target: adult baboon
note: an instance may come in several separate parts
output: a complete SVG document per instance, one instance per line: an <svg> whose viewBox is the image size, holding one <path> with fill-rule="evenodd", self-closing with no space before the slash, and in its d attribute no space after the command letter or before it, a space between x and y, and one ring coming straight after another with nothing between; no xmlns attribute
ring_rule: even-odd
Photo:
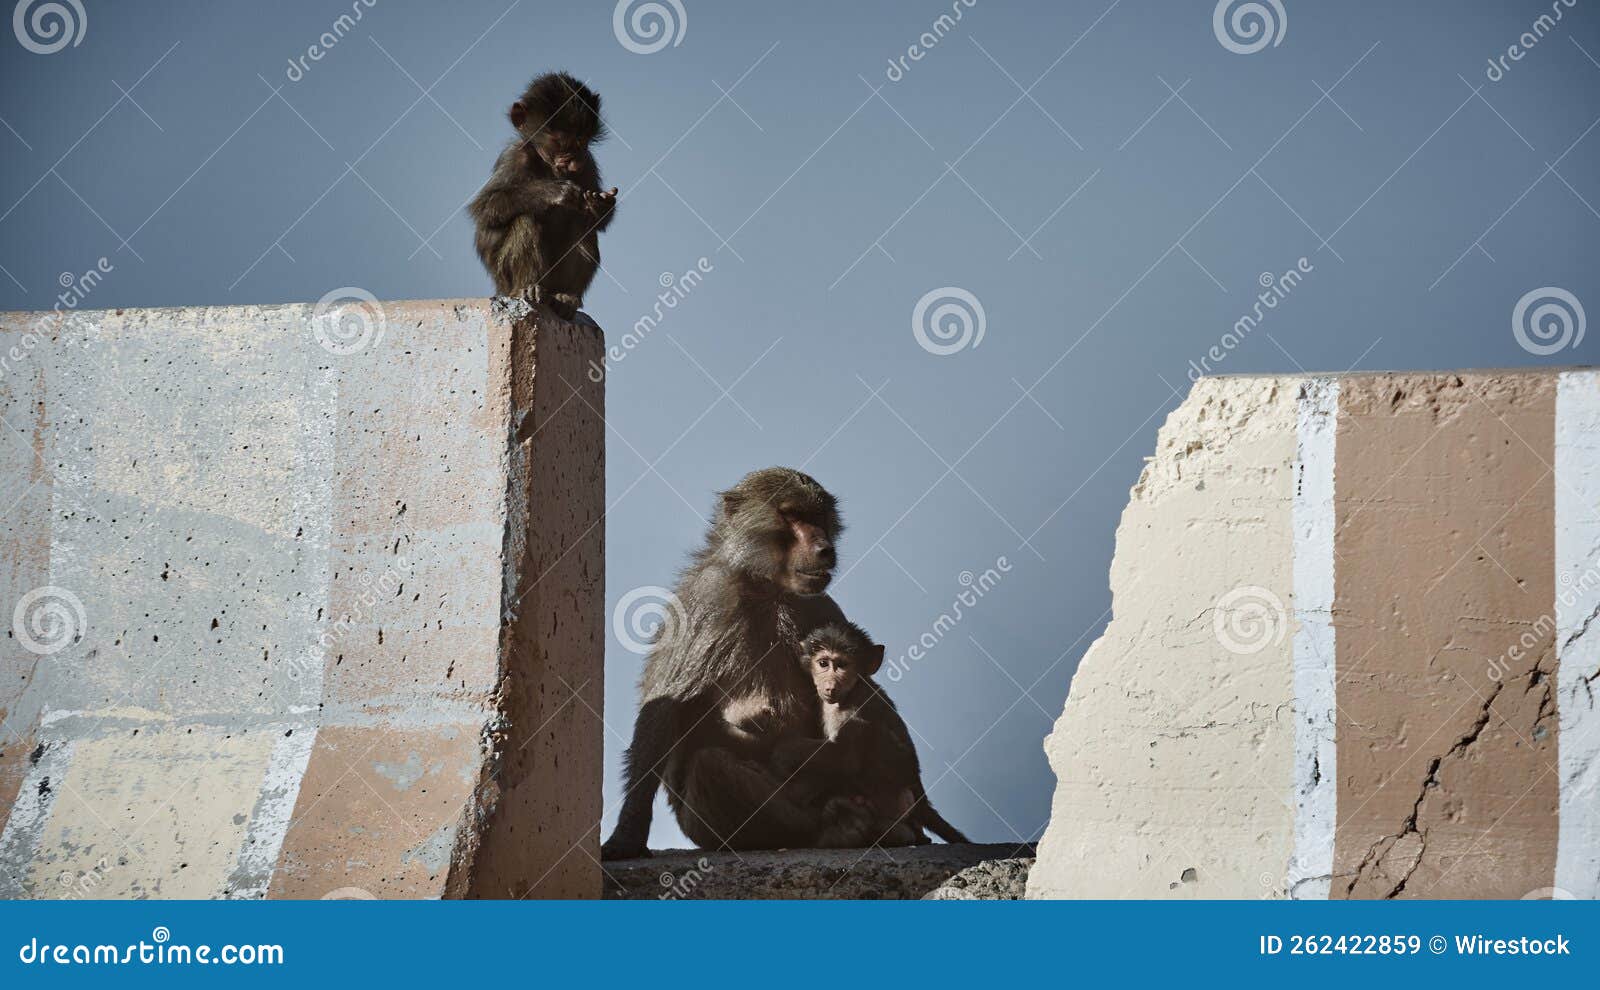
<svg viewBox="0 0 1600 990"><path fill-rule="evenodd" d="M702 847L739 849L808 846L826 829L833 845L863 844L870 840L870 815L845 798L804 807L779 793L782 782L768 761L779 734L815 734L819 713L816 692L799 662L799 643L816 627L846 621L840 609L825 593L837 562L835 543L842 528L835 499L814 479L794 469L772 468L752 472L721 496L703 547L695 553L674 590L678 600L647 658L640 685L640 705L632 741L625 756L626 793L617 825L601 851L609 860L645 854L657 784L666 786L669 803L684 833Z"/></svg>

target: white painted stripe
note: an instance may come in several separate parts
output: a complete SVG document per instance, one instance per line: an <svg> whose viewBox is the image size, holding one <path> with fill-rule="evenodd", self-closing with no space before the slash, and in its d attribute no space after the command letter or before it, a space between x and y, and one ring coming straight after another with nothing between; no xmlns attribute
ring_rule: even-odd
<svg viewBox="0 0 1600 990"><path fill-rule="evenodd" d="M285 736L281 731L273 746L260 790L260 796L251 816L229 887L228 897L238 899L260 899L266 896L291 820L303 778L312 753L317 732L316 727L302 727Z"/></svg>
<svg viewBox="0 0 1600 990"><path fill-rule="evenodd" d="M301 408L302 430L298 452L300 482L293 490L295 515L302 527L297 568L309 588L301 606L304 638L301 650L292 659L287 681L279 680L278 715L290 720L267 730L277 734L234 868L227 881L227 897L238 899L260 899L266 897L293 815L304 776L312 755L323 708L326 653L320 638L329 624L334 462L335 435L338 428L338 382L332 367L316 367L314 361L307 371L307 387Z"/></svg>
<svg viewBox="0 0 1600 990"><path fill-rule="evenodd" d="M1331 619L1334 600L1334 499L1335 447L1339 386L1337 379L1321 378L1305 382L1298 404L1296 483L1293 508L1293 596L1295 627L1293 640L1294 762L1295 819L1293 852L1286 874L1287 895L1296 899L1326 899L1329 895L1337 823L1335 637Z"/></svg>
<svg viewBox="0 0 1600 990"><path fill-rule="evenodd" d="M1600 897L1600 696L1600 678L1589 681L1600 669L1600 371L1564 371L1558 379L1554 452L1556 616L1559 801L1559 830L1554 886L1585 900Z"/></svg>
<svg viewBox="0 0 1600 990"><path fill-rule="evenodd" d="M56 798L66 786L65 779L71 763L75 741L45 743L39 760L30 767L23 780L0 839L0 899L18 899L35 895L28 887L28 880L41 838ZM55 891L45 891L41 896L50 897Z"/></svg>

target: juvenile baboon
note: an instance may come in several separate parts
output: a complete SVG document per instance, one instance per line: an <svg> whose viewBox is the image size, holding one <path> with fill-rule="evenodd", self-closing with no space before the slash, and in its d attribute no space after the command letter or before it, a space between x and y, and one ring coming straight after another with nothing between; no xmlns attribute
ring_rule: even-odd
<svg viewBox="0 0 1600 990"><path fill-rule="evenodd" d="M576 312L600 262L597 233L606 229L614 215L617 189L601 192L599 171L588 146L604 138L599 95L567 73L548 73L535 78L509 111L509 120L518 133L496 160L492 176L468 207L476 225L476 250L501 295L520 295L532 302L542 302L569 320Z"/></svg>
<svg viewBox="0 0 1600 990"><path fill-rule="evenodd" d="M744 849L813 845L824 829L839 844L864 844L870 837L870 816L847 799L800 805L780 792L783 781L769 766L773 747L780 735L814 735L820 717L816 693L799 664L799 643L818 626L846 621L842 611L825 592L837 562L835 544L842 528L835 499L811 477L790 468L770 468L751 473L721 495L704 546L695 553L675 587L677 603L645 662L633 740L625 755L625 797L617 825L601 851L609 860L645 854L655 792L661 783L683 832L702 847Z"/></svg>
<svg viewBox="0 0 1600 990"><path fill-rule="evenodd" d="M820 701L821 726L826 742L819 746L809 740L785 740L774 749L773 768L790 782L787 790L802 804L818 795L862 794L876 819L881 832L870 840L877 845L904 845L926 843L925 828L950 843L970 841L934 809L924 790L914 743L893 702L871 676L881 667L885 649L852 623L840 623L817 628L802 641L799 662L813 682Z"/></svg>

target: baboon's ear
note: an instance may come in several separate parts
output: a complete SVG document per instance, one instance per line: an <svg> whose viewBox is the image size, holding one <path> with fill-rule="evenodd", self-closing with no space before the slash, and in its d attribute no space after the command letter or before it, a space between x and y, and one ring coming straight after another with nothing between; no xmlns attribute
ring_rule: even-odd
<svg viewBox="0 0 1600 990"><path fill-rule="evenodd" d="M873 644L866 653L864 673L870 676L876 674L882 665L885 655L885 648L883 644Z"/></svg>
<svg viewBox="0 0 1600 990"><path fill-rule="evenodd" d="M528 115L526 106L520 100L512 104L509 111L508 116L514 128L521 131Z"/></svg>
<svg viewBox="0 0 1600 990"><path fill-rule="evenodd" d="M720 498L721 511L724 518L731 518L737 511L743 503L744 496L736 490L730 490L721 493Z"/></svg>

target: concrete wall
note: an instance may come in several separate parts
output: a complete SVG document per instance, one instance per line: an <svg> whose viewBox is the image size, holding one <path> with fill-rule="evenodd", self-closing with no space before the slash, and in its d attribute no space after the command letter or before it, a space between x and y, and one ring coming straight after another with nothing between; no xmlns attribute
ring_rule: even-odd
<svg viewBox="0 0 1600 990"><path fill-rule="evenodd" d="M0 315L0 627L0 897L270 897L598 896L603 618L603 391L585 372L603 351L600 330L480 300L379 303L355 295L311 305Z"/></svg>
<svg viewBox="0 0 1600 990"><path fill-rule="evenodd" d="M649 857L603 863L606 899L651 900L1020 899L1034 851L1032 844L933 844L885 849L794 849L771 851L718 852L702 850L656 850Z"/></svg>
<svg viewBox="0 0 1600 990"><path fill-rule="evenodd" d="M1600 643L1590 626L1600 609L1600 372L1583 370L1202 379L1164 427L1121 521L1111 576L1115 617L1083 660L1046 749L1060 782L1029 886L1031 897L1356 898L1596 897L1600 892L1600 714L1595 695Z"/></svg>

